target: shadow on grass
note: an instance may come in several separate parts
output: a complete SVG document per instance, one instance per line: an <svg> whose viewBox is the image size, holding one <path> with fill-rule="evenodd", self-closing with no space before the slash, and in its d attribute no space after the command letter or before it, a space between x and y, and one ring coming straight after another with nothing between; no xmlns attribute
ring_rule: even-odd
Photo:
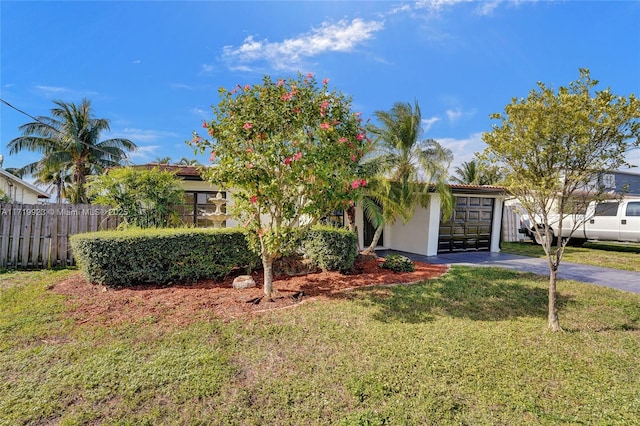
<svg viewBox="0 0 640 426"><path fill-rule="evenodd" d="M379 307L374 319L384 322L394 322L417 323L434 320L437 316L447 316L482 321L499 321L523 317L535 317L546 318L548 297L547 278L503 269L482 267L474 268L454 266L447 274L440 278L415 285L386 288L379 288L366 292L361 300L366 305ZM559 296L560 307L568 302L569 298Z"/></svg>

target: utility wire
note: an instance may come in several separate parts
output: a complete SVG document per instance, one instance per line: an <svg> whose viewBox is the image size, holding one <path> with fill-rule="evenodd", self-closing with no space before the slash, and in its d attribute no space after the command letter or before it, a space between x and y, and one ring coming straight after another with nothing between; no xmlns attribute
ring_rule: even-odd
<svg viewBox="0 0 640 426"><path fill-rule="evenodd" d="M45 123L38 118L18 108L1 98L0 97L0 102L4 104L22 114L34 120L39 123L48 127L61 134L62 132L46 123ZM97 150L106 154L112 157L113 154L97 146L88 144L83 141L78 141L82 144L90 148ZM129 161L128 156L125 156L125 162L131 165L135 165Z"/></svg>

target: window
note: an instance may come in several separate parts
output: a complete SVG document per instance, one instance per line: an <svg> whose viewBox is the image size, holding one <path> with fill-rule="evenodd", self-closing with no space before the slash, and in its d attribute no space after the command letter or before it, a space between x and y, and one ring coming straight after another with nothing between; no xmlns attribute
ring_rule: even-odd
<svg viewBox="0 0 640 426"><path fill-rule="evenodd" d="M200 227L225 227L227 218L226 205L226 191L187 191L185 194L185 200L184 205L180 206L178 210L183 224L194 225Z"/></svg>
<svg viewBox="0 0 640 426"><path fill-rule="evenodd" d="M618 208L619 202L604 202L596 205L595 212L595 216L616 216Z"/></svg>
<svg viewBox="0 0 640 426"><path fill-rule="evenodd" d="M324 217L319 222L324 225L328 225L338 227L344 227L344 214L342 210L337 210Z"/></svg>
<svg viewBox="0 0 640 426"><path fill-rule="evenodd" d="M626 216L640 216L640 202L629 202L627 205L626 212Z"/></svg>

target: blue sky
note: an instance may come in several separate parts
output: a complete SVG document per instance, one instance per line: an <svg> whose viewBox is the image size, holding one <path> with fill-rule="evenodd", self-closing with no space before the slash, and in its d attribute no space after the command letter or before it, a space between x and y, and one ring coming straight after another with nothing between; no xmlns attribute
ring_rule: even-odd
<svg viewBox="0 0 640 426"><path fill-rule="evenodd" d="M212 116L210 106L219 103L217 88L258 83L264 74L281 77L311 72L353 98L354 109L368 119L376 110L389 110L394 102L420 102L426 138L434 138L454 152L454 167L484 148L480 135L491 129L490 113L501 112L513 97L525 97L540 81L557 88L579 78L579 67L590 68L592 77L618 95L640 94L640 1L489 1L435 0L420 2L246 2L90 1L46 2L0 1L0 98L33 115L48 115L55 99L78 103L85 97L91 100L96 116L111 121L111 132L102 137L128 137L141 148L130 159L136 165L169 156L175 161L196 156L184 142ZM5 157L4 167L19 167L40 157L36 153L9 155L5 144L19 135L18 127L31 119L2 104L0 108L0 151ZM635 150L627 159L640 166L640 150Z"/></svg>

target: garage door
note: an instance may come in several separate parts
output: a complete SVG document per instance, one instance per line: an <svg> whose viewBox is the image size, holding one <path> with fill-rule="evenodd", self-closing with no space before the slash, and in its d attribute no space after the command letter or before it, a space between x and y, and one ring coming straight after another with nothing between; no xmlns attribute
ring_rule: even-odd
<svg viewBox="0 0 640 426"><path fill-rule="evenodd" d="M456 196L456 201L455 212L449 220L441 220L439 229L438 248L438 253L450 252L469 251L490 250L494 202L494 198L486 198L467 196Z"/></svg>

